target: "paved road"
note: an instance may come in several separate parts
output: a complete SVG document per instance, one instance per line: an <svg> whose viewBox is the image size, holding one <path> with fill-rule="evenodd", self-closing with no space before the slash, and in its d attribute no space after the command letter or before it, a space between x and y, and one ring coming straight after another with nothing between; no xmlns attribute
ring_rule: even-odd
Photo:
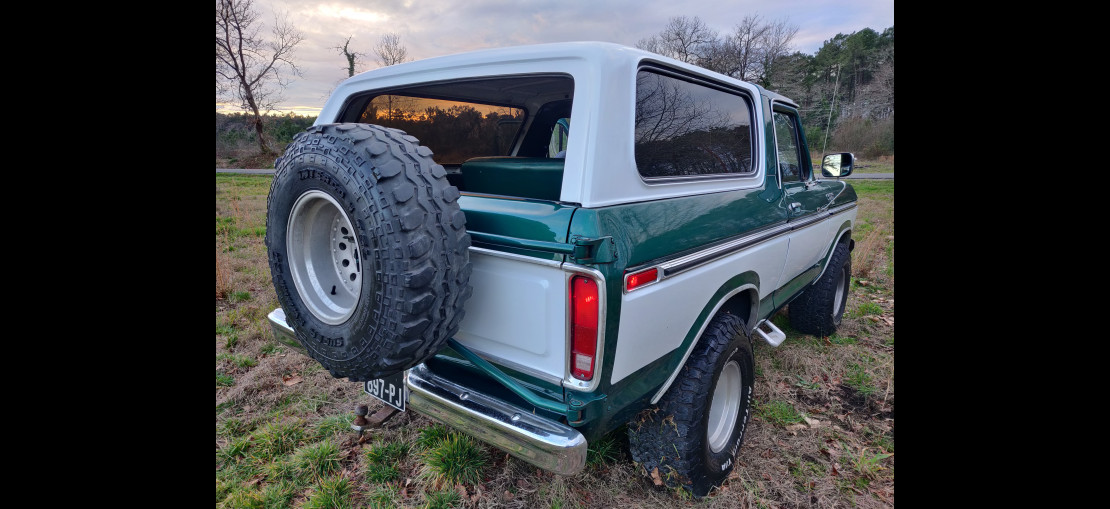
<svg viewBox="0 0 1110 509"><path fill-rule="evenodd" d="M847 180L858 179L889 180L894 180L894 173L856 173L844 178ZM275 170L271 169L216 169L216 173L228 173L251 174L273 174Z"/></svg>

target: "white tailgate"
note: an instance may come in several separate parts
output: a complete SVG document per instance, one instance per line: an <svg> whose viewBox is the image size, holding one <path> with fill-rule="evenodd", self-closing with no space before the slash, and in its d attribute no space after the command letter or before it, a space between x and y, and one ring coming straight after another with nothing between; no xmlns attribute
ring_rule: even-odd
<svg viewBox="0 0 1110 509"><path fill-rule="evenodd" d="M484 358L557 383L564 378L566 367L566 275L558 262L503 253L481 248L471 247L470 256L473 271L470 280L473 290L472 296L465 304L465 315L455 339Z"/></svg>

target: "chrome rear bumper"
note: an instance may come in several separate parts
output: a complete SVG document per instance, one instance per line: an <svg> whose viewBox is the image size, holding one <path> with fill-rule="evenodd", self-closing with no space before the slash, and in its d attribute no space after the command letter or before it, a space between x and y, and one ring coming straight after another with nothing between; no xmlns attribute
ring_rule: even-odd
<svg viewBox="0 0 1110 509"><path fill-rule="evenodd" d="M275 340L285 346L287 346L303 354L307 355L307 351L297 338L293 330L287 323L285 314L282 308L277 308L269 313L267 317L272 329Z"/></svg>
<svg viewBox="0 0 1110 509"><path fill-rule="evenodd" d="M409 370L406 384L409 389L409 407L435 420L458 429L472 436L497 447L530 464L562 475L572 475L584 469L587 451L587 441L578 431L568 426L533 414L529 411L483 394L477 393L433 374L422 364Z"/></svg>
<svg viewBox="0 0 1110 509"><path fill-rule="evenodd" d="M584 469L587 452L587 441L577 430L563 424L535 415L529 411L483 394L477 393L433 374L421 364L409 370L405 381L409 391L408 407L435 420L458 429L474 437L497 447L530 464L562 475L572 475ZM287 322L283 310L277 307L267 316L276 340L282 344L307 355L306 351Z"/></svg>

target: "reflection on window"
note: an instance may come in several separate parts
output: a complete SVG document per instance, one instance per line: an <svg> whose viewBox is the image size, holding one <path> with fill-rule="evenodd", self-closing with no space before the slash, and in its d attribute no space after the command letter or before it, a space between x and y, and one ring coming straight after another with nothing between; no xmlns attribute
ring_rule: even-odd
<svg viewBox="0 0 1110 509"><path fill-rule="evenodd" d="M792 115L776 111L773 114L777 146L778 162L783 175L783 181L800 180L802 171L800 164L796 123Z"/></svg>
<svg viewBox="0 0 1110 509"><path fill-rule="evenodd" d="M420 140L421 144L433 149L433 157L439 164L458 164L472 157L502 155L508 155L512 149L511 145L524 117L524 109L454 101L430 99L398 95L381 95L373 98L358 121L400 129Z"/></svg>
<svg viewBox="0 0 1110 509"><path fill-rule="evenodd" d="M637 76L637 87L635 129L635 158L640 175L650 178L740 173L752 171L751 115L747 98L649 71L640 71Z"/></svg>

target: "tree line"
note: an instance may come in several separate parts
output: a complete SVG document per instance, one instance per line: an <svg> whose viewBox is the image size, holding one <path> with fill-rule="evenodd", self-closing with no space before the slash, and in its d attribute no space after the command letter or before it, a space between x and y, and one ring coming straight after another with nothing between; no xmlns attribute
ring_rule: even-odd
<svg viewBox="0 0 1110 509"><path fill-rule="evenodd" d="M709 69L728 76L757 84L788 97L798 103L811 150L822 151L834 145L870 156L894 153L894 26L879 32L870 28L847 34L838 34L825 42L814 55L791 50L793 40L800 28L784 20L766 20L754 14L745 17L729 31L718 32L697 17L673 16L661 31L637 42L637 47Z"/></svg>
<svg viewBox="0 0 1110 509"><path fill-rule="evenodd" d="M830 38L812 55L793 50L792 43L800 28L784 20L768 20L756 15L747 15L729 30L719 32L695 16L673 16L659 33L638 41L635 46L759 85L797 101L812 152L837 147L871 156L894 153L894 26L879 32L870 28ZM218 150L222 124L226 141L243 133L243 129L228 127L234 121L246 122L254 142L263 153L275 153L270 144L282 135L267 131L267 125L287 125L291 122L265 120L290 80L300 75L294 60L294 49L305 38L288 20L278 17L266 36L261 35L265 27L253 6L253 0L216 0L216 98L236 100L247 114L223 118L217 113ZM385 66L410 60L397 34L384 34L373 49L378 64ZM366 55L350 49L351 36L335 47L349 76L353 76Z"/></svg>

